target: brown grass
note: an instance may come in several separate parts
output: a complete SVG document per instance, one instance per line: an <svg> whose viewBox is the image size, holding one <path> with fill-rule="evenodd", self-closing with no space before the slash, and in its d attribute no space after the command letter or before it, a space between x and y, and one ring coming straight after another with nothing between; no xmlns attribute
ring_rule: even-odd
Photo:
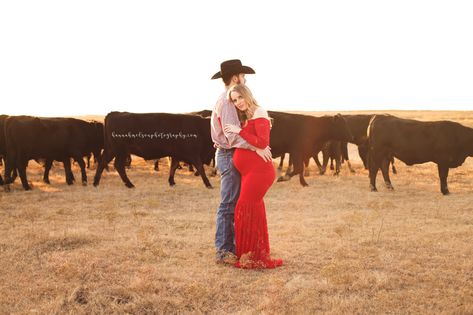
<svg viewBox="0 0 473 315"><path fill-rule="evenodd" d="M262 271L242 270L214 264L215 213L219 200L219 178L210 178L215 189L207 190L201 180L184 169L177 172L175 188L168 187L166 166L158 173L154 172L152 163L135 158L129 176L137 188L127 189L114 171L105 174L99 187L66 186L62 166L56 165L52 170L50 186L42 183L41 168L33 161L27 171L35 190L26 193L17 182L10 193L0 192L0 313L82 314L99 313L233 313L302 314L401 313L473 314L473 181L471 160L451 172L449 179L450 196L441 196L435 165L431 163L409 167L397 161L398 175L392 175L395 192L385 190L380 180L378 193L369 192L368 178L354 149L350 147L353 164L358 173L352 175L344 166L339 177L315 175L315 167L311 164L312 175L307 178L310 187L302 188L296 178L284 183L275 183L265 197L273 257L284 258L285 265L279 269ZM452 119L473 126L473 112L399 112L399 116L427 119ZM89 181L93 176L93 171L88 171Z"/></svg>

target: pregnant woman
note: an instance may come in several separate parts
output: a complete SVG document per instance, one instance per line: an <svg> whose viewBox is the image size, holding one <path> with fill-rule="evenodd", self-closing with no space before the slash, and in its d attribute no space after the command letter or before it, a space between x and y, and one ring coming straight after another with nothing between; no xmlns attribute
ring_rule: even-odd
<svg viewBox="0 0 473 315"><path fill-rule="evenodd" d="M273 268L283 265L282 259L271 259L265 207L263 198L275 179L275 171L271 161L266 162L259 157L255 151L237 148L233 157L234 165L241 175L241 182L240 195L235 208L235 232L236 254L239 260L235 263L235 267L252 269L259 268ZM236 106L241 124L241 126L225 125L225 131L239 134L243 138L250 144L258 148L265 148L269 145L271 122L266 110L259 106L248 87L242 84L238 84L228 90L228 99Z"/></svg>

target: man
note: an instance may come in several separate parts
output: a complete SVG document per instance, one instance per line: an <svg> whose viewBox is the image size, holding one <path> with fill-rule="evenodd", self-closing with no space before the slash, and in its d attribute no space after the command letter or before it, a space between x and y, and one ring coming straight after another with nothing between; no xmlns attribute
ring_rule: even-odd
<svg viewBox="0 0 473 315"><path fill-rule="evenodd" d="M217 168L221 175L221 202L217 211L215 244L216 248L216 263L232 263L236 261L234 239L234 209L239 196L240 186L240 175L233 165L233 154L235 148L239 148L250 149L257 152L260 157L266 161L270 161L272 157L269 147L262 149L255 148L249 144L237 134L224 132L223 127L228 124L236 125L240 125L240 123L235 106L228 101L227 94L228 89L237 84L246 84L245 74L255 74L254 70L247 66L243 66L240 60L229 60L221 63L220 71L213 75L211 79L216 79L221 78L225 86L225 90L218 99L211 116L211 134L214 144L217 149L216 154L216 160Z"/></svg>

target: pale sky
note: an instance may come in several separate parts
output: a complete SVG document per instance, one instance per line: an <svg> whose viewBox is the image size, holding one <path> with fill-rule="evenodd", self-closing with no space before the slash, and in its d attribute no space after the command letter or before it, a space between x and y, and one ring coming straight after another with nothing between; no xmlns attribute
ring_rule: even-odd
<svg viewBox="0 0 473 315"><path fill-rule="evenodd" d="M59 116L92 114L103 115L113 110L136 112L185 112L212 108L223 87L221 80L210 80L222 61L236 58L256 70L256 74L247 76L247 83L260 104L267 109L293 111L419 109L446 110L471 110L473 103L473 1L362 0L331 1L256 1L189 0L175 1L28 1L0 1L0 114L26 114L44 116Z"/></svg>

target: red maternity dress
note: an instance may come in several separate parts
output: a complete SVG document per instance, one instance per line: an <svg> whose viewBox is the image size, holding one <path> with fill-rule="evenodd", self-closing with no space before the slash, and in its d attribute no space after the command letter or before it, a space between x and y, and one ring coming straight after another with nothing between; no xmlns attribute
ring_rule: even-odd
<svg viewBox="0 0 473 315"><path fill-rule="evenodd" d="M241 174L241 186L240 195L235 208L234 220L235 230L236 254L239 260L234 266L241 268L274 268L283 264L283 261L279 259L271 259L265 207L263 197L272 184L275 178L275 172L272 162L266 162L253 151L245 149L236 148L233 158L234 165ZM269 145L270 123L268 119L264 118L249 119L247 125L239 132L240 136L253 146L260 148L264 148Z"/></svg>

